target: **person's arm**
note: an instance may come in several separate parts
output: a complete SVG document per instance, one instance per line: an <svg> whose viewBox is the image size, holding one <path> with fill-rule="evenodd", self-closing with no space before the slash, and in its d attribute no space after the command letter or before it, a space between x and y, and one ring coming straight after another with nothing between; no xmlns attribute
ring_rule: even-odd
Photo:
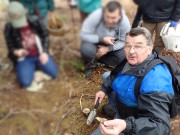
<svg viewBox="0 0 180 135"><path fill-rule="evenodd" d="M174 9L170 19L173 21L178 22L180 19L180 0L176 0L175 4L173 5L174 7Z"/></svg>
<svg viewBox="0 0 180 135"><path fill-rule="evenodd" d="M137 132L140 134L152 135L153 134L164 135L168 135L170 131L170 124L169 126L170 121L169 106L170 105L173 98L173 95L163 92L154 92L156 93L152 93L141 95L139 96L138 100L139 110L139 114L138 118L130 117L129 117L125 120L126 122L126 128L124 132L130 133Z"/></svg>
<svg viewBox="0 0 180 135"><path fill-rule="evenodd" d="M12 26L8 23L5 25L4 34L5 39L9 52L13 54L13 52L14 52L16 48L15 49L15 44L13 43L15 43L13 38L12 37L12 30L13 30Z"/></svg>
<svg viewBox="0 0 180 135"><path fill-rule="evenodd" d="M80 37L83 42L95 43L99 43L102 39L99 39L101 38L97 35L99 34L96 34L96 30L98 26L103 20L102 18L103 16L102 8L99 9L91 13L84 21L81 28L80 33Z"/></svg>
<svg viewBox="0 0 180 135"><path fill-rule="evenodd" d="M111 89L111 86L112 80L110 76L110 73L108 72L107 71L105 77L103 73L104 78L103 76L102 78L102 82L103 82L101 89L101 90L96 93L95 100L94 104L96 104L96 103L99 97L99 103L101 103L105 95L106 93L107 95L107 91L108 93Z"/></svg>

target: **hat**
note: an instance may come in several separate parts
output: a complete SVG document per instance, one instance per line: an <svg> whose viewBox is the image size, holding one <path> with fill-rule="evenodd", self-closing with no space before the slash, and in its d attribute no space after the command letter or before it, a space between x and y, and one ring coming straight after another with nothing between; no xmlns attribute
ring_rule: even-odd
<svg viewBox="0 0 180 135"><path fill-rule="evenodd" d="M7 10L9 18L10 23L12 24L14 28L19 28L27 25L26 10L22 4L18 2L14 2L16 1L12 2L9 4L9 5Z"/></svg>

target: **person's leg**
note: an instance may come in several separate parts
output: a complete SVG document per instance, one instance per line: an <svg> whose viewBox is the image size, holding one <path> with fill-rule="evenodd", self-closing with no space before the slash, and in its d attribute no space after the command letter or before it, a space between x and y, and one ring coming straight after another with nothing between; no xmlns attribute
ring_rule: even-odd
<svg viewBox="0 0 180 135"><path fill-rule="evenodd" d="M102 81L104 82L107 77L111 74L111 71L106 71L108 72L104 72L102 75Z"/></svg>
<svg viewBox="0 0 180 135"><path fill-rule="evenodd" d="M34 78L35 66L35 64L34 59L30 58L25 58L24 60L17 62L16 67L17 76L18 80L20 83L22 87L26 87L30 86Z"/></svg>
<svg viewBox="0 0 180 135"><path fill-rule="evenodd" d="M161 31L163 27L167 22L160 22L162 23L157 23L157 25L155 31L156 32L155 41L154 43L157 48L160 54L164 48L165 47L161 37L160 34Z"/></svg>
<svg viewBox="0 0 180 135"><path fill-rule="evenodd" d="M99 62L103 63L107 66L115 66L119 64L121 60L123 60L125 57L124 49L119 49L121 50L112 51L101 57L98 61Z"/></svg>
<svg viewBox="0 0 180 135"><path fill-rule="evenodd" d="M135 17L132 24L132 28L134 28L138 27L140 22L142 18L142 13L139 7L138 7Z"/></svg>
<svg viewBox="0 0 180 135"><path fill-rule="evenodd" d="M47 27L45 28L48 28L48 15L47 15L43 17L42 16L42 20L43 24Z"/></svg>
<svg viewBox="0 0 180 135"><path fill-rule="evenodd" d="M87 76L85 77L90 77L92 73L93 68L97 67L96 66L96 58L97 46L94 44L85 42L81 44L81 49L80 47L81 55L81 56L85 62L85 67L84 74Z"/></svg>
<svg viewBox="0 0 180 135"><path fill-rule="evenodd" d="M102 135L102 134L99 127L92 133L90 134L92 135Z"/></svg>
<svg viewBox="0 0 180 135"><path fill-rule="evenodd" d="M82 42L80 49L82 58L83 58L85 62L89 63L96 59L97 46L95 44L84 42L83 44Z"/></svg>
<svg viewBox="0 0 180 135"><path fill-rule="evenodd" d="M37 20L38 19L43 23L46 28L48 28L48 16L42 17L40 17L36 15L29 15L29 19L33 21L33 20Z"/></svg>
<svg viewBox="0 0 180 135"><path fill-rule="evenodd" d="M147 28L150 32L152 36L153 40L154 38L154 32L156 27L156 23L152 23L144 22L142 23L142 27L143 27ZM156 47L155 45L154 48Z"/></svg>
<svg viewBox="0 0 180 135"><path fill-rule="evenodd" d="M153 37L153 35L155 30L156 24L157 23L152 23L144 22L143 20L142 27L143 27L147 28L150 32Z"/></svg>
<svg viewBox="0 0 180 135"><path fill-rule="evenodd" d="M58 75L58 68L52 57L49 55L48 54L49 58L48 56L48 62L45 64L41 64L38 58L37 61L37 65L39 69L45 73L53 78L56 78Z"/></svg>

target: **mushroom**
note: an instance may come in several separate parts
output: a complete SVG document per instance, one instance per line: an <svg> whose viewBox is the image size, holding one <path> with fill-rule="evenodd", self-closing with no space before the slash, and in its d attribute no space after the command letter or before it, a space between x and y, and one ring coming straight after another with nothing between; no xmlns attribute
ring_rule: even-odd
<svg viewBox="0 0 180 135"><path fill-rule="evenodd" d="M90 113L90 109L89 108L85 108L84 107L83 112L86 116Z"/></svg>
<svg viewBox="0 0 180 135"><path fill-rule="evenodd" d="M106 118L97 117L94 119L98 120L101 124L102 123L107 120Z"/></svg>

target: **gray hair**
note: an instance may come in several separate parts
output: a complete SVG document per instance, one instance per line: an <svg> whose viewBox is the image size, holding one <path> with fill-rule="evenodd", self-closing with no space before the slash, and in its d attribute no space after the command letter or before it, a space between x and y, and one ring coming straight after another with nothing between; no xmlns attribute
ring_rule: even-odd
<svg viewBox="0 0 180 135"><path fill-rule="evenodd" d="M146 37L147 41L147 45L152 45L153 43L152 35L151 34L149 30L144 27L139 27L135 28L132 28L126 35L126 36L130 35L128 36L134 37L142 34L143 35Z"/></svg>

